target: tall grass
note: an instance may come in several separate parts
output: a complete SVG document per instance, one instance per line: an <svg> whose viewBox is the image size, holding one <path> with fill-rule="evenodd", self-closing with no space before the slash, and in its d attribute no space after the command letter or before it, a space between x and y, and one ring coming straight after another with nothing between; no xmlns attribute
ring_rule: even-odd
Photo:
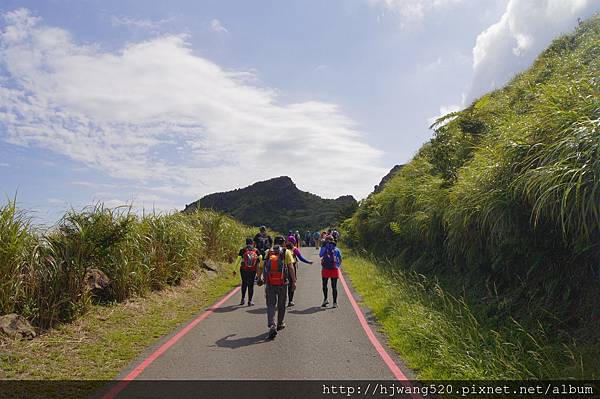
<svg viewBox="0 0 600 399"><path fill-rule="evenodd" d="M517 76L505 87L476 100L470 107L435 123L435 135L401 171L389 181L384 190L363 200L355 215L344 223L345 236L349 245L366 249L380 258L399 258L398 264L438 278L453 292L468 301L492 323L515 326L513 319L526 329L537 329L540 323L558 345L573 338L582 345L596 343L600 334L600 147L600 15L596 15L571 34L558 39L540 56L531 69ZM592 353L600 352L596 344Z"/></svg>
<svg viewBox="0 0 600 399"><path fill-rule="evenodd" d="M30 222L25 214L17 210L14 201L10 201L0 208L0 311L3 314L14 312L17 307L17 305L23 296L24 289L21 275L24 265L31 259L31 255L36 247L36 241L31 232Z"/></svg>
<svg viewBox="0 0 600 399"><path fill-rule="evenodd" d="M69 321L84 313L91 301L118 301L176 284L196 270L201 262L209 258L220 261L232 261L244 237L252 233L249 229L229 218L211 211L200 210L191 214L161 214L153 213L137 216L127 207L111 209L100 204L78 211L72 210L66 213L55 228L43 234L34 231L26 215L16 209L15 201L10 201L0 209L0 309L3 314L15 312L23 315L42 328L47 328L58 322ZM91 268L102 270L112 282L102 298L96 298L84 285L84 275Z"/></svg>
<svg viewBox="0 0 600 399"><path fill-rule="evenodd" d="M437 280L415 272L403 270L394 262L353 255L346 258L344 268L349 274L355 287L378 318L388 336L390 344L399 351L410 367L419 371L419 378L427 380L454 379L494 379L549 378L581 377L580 360L568 345L556 347L541 324L534 329L527 329L514 319L505 324L492 327L481 321L481 317L464 300L449 293Z"/></svg>

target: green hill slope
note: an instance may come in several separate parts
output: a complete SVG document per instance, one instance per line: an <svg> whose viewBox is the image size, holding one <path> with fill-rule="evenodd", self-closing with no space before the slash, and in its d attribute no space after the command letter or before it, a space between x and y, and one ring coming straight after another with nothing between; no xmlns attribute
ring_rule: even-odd
<svg viewBox="0 0 600 399"><path fill-rule="evenodd" d="M248 187L227 192L210 194L191 204L186 206L184 212L192 211L198 208L208 208L226 213L247 224L255 226L265 225L274 230L284 232L289 230L312 231L328 226L332 226L350 215L356 208L357 204L355 199L351 196L343 196L336 199L323 199L316 195L299 190L289 177L284 176L264 181L258 182Z"/></svg>
<svg viewBox="0 0 600 399"><path fill-rule="evenodd" d="M484 329L517 328L512 319L529 329L538 331L556 344L559 356L572 356L561 352L561 344L575 342L582 356L580 369L562 369L563 376L598 376L597 358L600 353L600 151L600 16L596 15L581 25L574 33L556 39L528 71L517 76L503 88L483 96L466 109L436 121L434 138L422 147L414 159L393 177L381 192L372 194L344 225L350 245L366 249L375 255L396 258L396 266L439 278L445 288L462 297L478 312Z"/></svg>

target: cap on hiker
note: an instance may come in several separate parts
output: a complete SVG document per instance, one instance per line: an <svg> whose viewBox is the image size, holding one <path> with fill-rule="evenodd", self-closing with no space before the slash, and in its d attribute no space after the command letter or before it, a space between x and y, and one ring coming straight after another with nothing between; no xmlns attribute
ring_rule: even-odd
<svg viewBox="0 0 600 399"><path fill-rule="evenodd" d="M266 231L266 227L265 226L261 226L260 225L259 230L262 232Z"/></svg>
<svg viewBox="0 0 600 399"><path fill-rule="evenodd" d="M296 238L293 236L291 235L287 237L288 242L289 242L293 244L296 244Z"/></svg>

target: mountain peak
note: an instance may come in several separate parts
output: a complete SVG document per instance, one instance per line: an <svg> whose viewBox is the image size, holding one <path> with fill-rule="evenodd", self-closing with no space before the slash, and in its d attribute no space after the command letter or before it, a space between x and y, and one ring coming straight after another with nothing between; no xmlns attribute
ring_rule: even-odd
<svg viewBox="0 0 600 399"><path fill-rule="evenodd" d="M280 186L288 188L296 188L297 190L297 187L291 178L287 176L280 176L278 177L272 178L267 180L258 182L253 184L252 186L259 185L269 185Z"/></svg>
<svg viewBox="0 0 600 399"><path fill-rule="evenodd" d="M263 181L257 182L247 187L225 192L210 194L191 204L186 206L184 212L191 212L198 208L207 208L226 213L246 224L257 226L265 225L277 231L284 232L289 230L312 231L337 224L346 217L350 209L355 209L357 202L351 195L342 196L336 199L324 199L314 194L299 190L290 177L286 176L280 176Z"/></svg>

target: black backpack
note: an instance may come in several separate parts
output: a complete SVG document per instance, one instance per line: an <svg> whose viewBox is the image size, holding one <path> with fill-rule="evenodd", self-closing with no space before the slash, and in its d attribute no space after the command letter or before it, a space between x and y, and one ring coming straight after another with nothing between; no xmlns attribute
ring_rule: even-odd
<svg viewBox="0 0 600 399"><path fill-rule="evenodd" d="M255 244L257 249L261 251L265 251L270 248L270 243L269 236L267 235L263 235L265 236L259 234L256 238L256 242Z"/></svg>

